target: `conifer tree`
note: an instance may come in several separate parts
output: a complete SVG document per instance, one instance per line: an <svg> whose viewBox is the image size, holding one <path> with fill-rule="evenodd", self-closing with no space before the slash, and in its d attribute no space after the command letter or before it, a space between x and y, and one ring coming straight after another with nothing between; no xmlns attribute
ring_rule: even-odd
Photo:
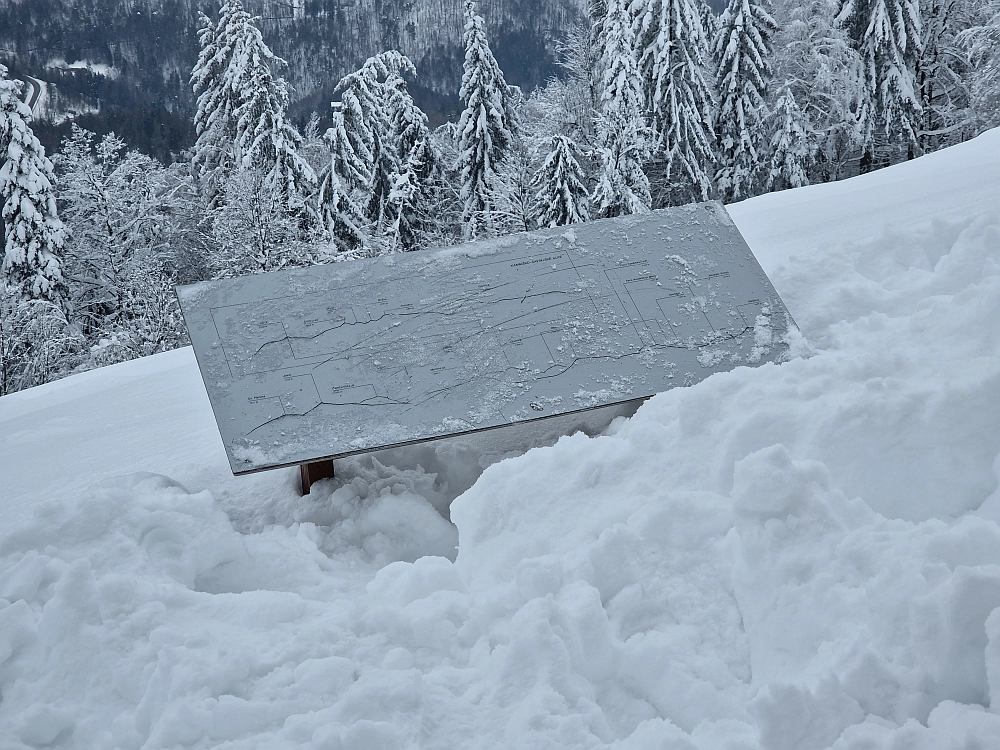
<svg viewBox="0 0 1000 750"><path fill-rule="evenodd" d="M971 126L969 87L970 60L960 51L957 34L965 18L961 0L920 0L922 34L920 54L916 62L915 79L919 89L921 106L919 141L921 151L925 153L962 141L972 136L974 130Z"/></svg>
<svg viewBox="0 0 1000 750"><path fill-rule="evenodd" d="M429 190L429 183L437 162L427 125L426 115L418 108L409 93L404 80L397 75L386 82L391 94L387 100L390 114L389 131L390 144L395 148L396 167L386 209L388 245L391 251L416 249L420 242L420 236L425 230L422 214L422 206Z"/></svg>
<svg viewBox="0 0 1000 750"><path fill-rule="evenodd" d="M0 201L4 238L4 252L0 275L3 281L19 289L25 298L64 302L65 287L61 265L61 255L67 232L57 213L52 165L30 127L31 111L20 99L21 84L7 78L7 68L0 65Z"/></svg>
<svg viewBox="0 0 1000 750"><path fill-rule="evenodd" d="M841 0L837 19L844 27L862 58L865 88L857 115L860 126L863 149L861 170L868 171L876 166L876 146L879 140L894 148L908 147L911 153L917 142L917 120L921 107L914 79L913 68L920 52L921 28L919 0Z"/></svg>
<svg viewBox="0 0 1000 750"><path fill-rule="evenodd" d="M538 209L537 222L540 227L557 227L579 222L589 221L589 198L585 184L585 176L577 159L578 149L575 143L566 136L556 134L552 139L550 152L536 176L536 184L539 188L535 198Z"/></svg>
<svg viewBox="0 0 1000 750"><path fill-rule="evenodd" d="M720 166L716 176L717 186L723 200L738 200L749 197L761 191L767 179L764 151L767 143L765 130L767 89L771 74L771 36L777 27L765 4L767 0L731 0L720 20L720 29L714 41L714 52L718 61L717 88L721 99L716 128Z"/></svg>
<svg viewBox="0 0 1000 750"><path fill-rule="evenodd" d="M712 88L710 41L705 28L704 0L636 0L636 33L640 70L646 85L646 103L650 113L654 139L654 159L662 164L658 178L665 194L662 202L677 204L707 199L711 193L715 158L713 119L714 98Z"/></svg>
<svg viewBox="0 0 1000 750"><path fill-rule="evenodd" d="M366 231L367 219L357 197L365 191L370 180L370 173L365 162L357 154L357 145L350 135L357 131L348 121L357 115L356 109L345 110L343 101L334 107L331 126L324 137L330 148L330 164L321 177L317 196L322 224L330 233L340 251L353 251L368 244L368 235Z"/></svg>
<svg viewBox="0 0 1000 750"><path fill-rule="evenodd" d="M493 216L495 195L498 188L497 169L514 144L517 123L510 90L488 44L484 20L477 12L475 0L465 0L465 42L466 52L460 97L465 105L458 128L458 141L459 156L457 168L460 173L463 231L467 240L495 233Z"/></svg>
<svg viewBox="0 0 1000 750"><path fill-rule="evenodd" d="M602 30L599 63L601 71L600 113L598 124L601 169L593 198L599 216L604 218L646 212L650 209L649 181L642 169L648 155L647 139L648 129L644 115L645 105L643 88L636 51L632 19L627 0L606 0L604 17L600 21Z"/></svg>
<svg viewBox="0 0 1000 750"><path fill-rule="evenodd" d="M330 167L323 174L318 198L324 222L342 251L369 247L372 237L384 234L398 224L399 211L408 212L419 198L420 184L434 160L429 151L425 116L416 106L408 92L402 74L416 72L410 60L398 52L389 51L368 59L360 69L344 77L335 89L341 96L341 102L334 104L334 123L325 136L331 151ZM402 202L397 186L400 176L414 170L415 192L406 192L410 199ZM406 236L404 249L412 249Z"/></svg>
<svg viewBox="0 0 1000 750"><path fill-rule="evenodd" d="M812 161L814 152L812 135L807 118L798 105L790 87L785 86L778 97L770 122L771 141L770 146L771 153L766 178L766 190L773 190L799 187L809 184L808 171Z"/></svg>
<svg viewBox="0 0 1000 750"><path fill-rule="evenodd" d="M222 7L218 26L213 30L204 21L200 36L202 51L192 75L192 82L199 99L196 127L198 131L194 161L214 189L218 190L219 175L233 169L262 169L271 187L278 190L290 211L304 210L304 197L317 183L312 167L297 153L302 141L300 134L285 118L288 96L285 82L272 76L271 67L285 64L266 45L253 19L243 8L239 0L231 0Z"/></svg>
<svg viewBox="0 0 1000 750"><path fill-rule="evenodd" d="M235 110L238 105L233 95L222 83L222 76L229 67L233 54L233 35L241 17L246 15L239 0L225 3L220 9L218 22L213 26L211 19L202 13L199 18L199 57L192 71L190 82L197 99L197 109L194 122L197 136L192 162L207 184L210 194L214 195L220 188L222 175L234 167L231 145L235 138Z"/></svg>

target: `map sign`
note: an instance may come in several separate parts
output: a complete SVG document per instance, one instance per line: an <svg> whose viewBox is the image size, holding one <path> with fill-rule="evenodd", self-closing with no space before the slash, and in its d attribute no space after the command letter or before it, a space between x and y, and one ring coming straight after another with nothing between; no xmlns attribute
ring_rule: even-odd
<svg viewBox="0 0 1000 750"><path fill-rule="evenodd" d="M517 235L444 249L400 254L201 283L176 289L233 472L238 474L338 457L634 401L677 386L694 384L715 372L780 360L787 353L786 331L795 324L724 208L715 202Z"/></svg>

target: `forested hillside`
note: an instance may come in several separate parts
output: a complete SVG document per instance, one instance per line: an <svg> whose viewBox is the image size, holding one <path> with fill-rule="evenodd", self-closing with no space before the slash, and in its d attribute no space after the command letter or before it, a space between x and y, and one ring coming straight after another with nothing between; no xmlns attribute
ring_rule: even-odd
<svg viewBox="0 0 1000 750"><path fill-rule="evenodd" d="M70 129L66 122L56 129L51 120L64 120L68 113L81 113L80 125L100 133L112 128L130 144L161 158L193 143L194 132L189 123L194 111L194 97L187 79L198 54L197 27L199 11L215 16L221 0L0 0L0 59L14 74L25 73L56 84L48 123L37 123L34 130L51 152ZM302 125L313 111L327 116L334 83L373 54L396 48L414 61L418 73L413 95L435 125L458 114L457 95L462 73L462 3L457 0L247 0L247 10L256 16L268 45L289 64L277 72L291 84L291 115ZM555 73L556 40L581 19L585 0L489 0L482 5L496 56L510 83L530 90ZM79 62L90 66L67 67Z"/></svg>

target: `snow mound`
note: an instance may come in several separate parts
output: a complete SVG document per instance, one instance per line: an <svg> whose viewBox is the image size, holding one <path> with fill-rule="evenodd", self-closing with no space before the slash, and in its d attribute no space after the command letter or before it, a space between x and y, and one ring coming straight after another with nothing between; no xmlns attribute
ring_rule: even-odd
<svg viewBox="0 0 1000 750"><path fill-rule="evenodd" d="M997 164L1000 133L992 132L968 144L852 181L771 195L735 206L732 212L803 330L787 363L739 369L658 396L595 439L579 433L504 461L462 445L349 461L305 499L296 497L292 472L231 478L189 352L163 356L100 373L0 400L1 504L14 518L0 534L0 747L129 748L668 748L708 750L961 750L1000 747L1000 242L1000 171L968 173L968 163ZM44 471L56 458L75 472ZM784 238L788 226L798 226L794 247Z"/></svg>

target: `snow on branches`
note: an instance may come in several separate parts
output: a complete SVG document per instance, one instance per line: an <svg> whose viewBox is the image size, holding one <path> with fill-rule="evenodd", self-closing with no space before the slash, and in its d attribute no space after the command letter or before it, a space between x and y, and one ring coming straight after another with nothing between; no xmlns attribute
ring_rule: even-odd
<svg viewBox="0 0 1000 750"><path fill-rule="evenodd" d="M198 110L195 117L197 136L193 160L212 198L217 200L224 190L223 182L236 169L264 169L270 186L278 192L290 212L303 213L307 198L316 185L316 176L308 162L299 155L302 137L285 117L288 100L287 86L283 80L272 77L272 67L285 65L265 44L255 21L244 9L239 0L232 0L222 6L215 29L204 15L200 35L201 51L190 80L198 99Z"/></svg>
<svg viewBox="0 0 1000 750"><path fill-rule="evenodd" d="M390 252L413 249L418 243L418 205L437 160L431 144L425 116L415 104L407 89L404 74L416 74L412 62L399 52L389 51L369 58L361 68L341 79L336 88L342 100L333 104L333 124L324 137L330 148L330 162L321 177L318 201L324 225L331 234L339 250L357 254L377 254L386 249Z"/></svg>
<svg viewBox="0 0 1000 750"><path fill-rule="evenodd" d="M913 69L921 50L921 21L919 0L841 0L837 20L846 30L861 57L864 76L864 89L857 114L863 149L861 169L866 171L889 159L889 154L876 154L877 147L881 142L887 151L912 149L917 144L917 127L921 104L915 83Z"/></svg>
<svg viewBox="0 0 1000 750"><path fill-rule="evenodd" d="M536 195L537 224L542 227L556 227L589 220L589 198L585 184L586 177L577 159L578 149L576 145L569 137L557 134L551 139L551 149L535 179L535 183L538 188Z"/></svg>
<svg viewBox="0 0 1000 750"><path fill-rule="evenodd" d="M470 239L494 234L494 195L498 189L497 171L499 166L514 145L517 123L512 94L488 44L484 20L477 12L475 0L465 0L465 43L466 51L460 97L465 106L458 127L459 170L463 208L462 222L465 238Z"/></svg>
<svg viewBox="0 0 1000 750"><path fill-rule="evenodd" d="M20 98L20 83L7 79L7 68L0 64L0 160L0 201L4 235L4 251L0 275L5 282L17 286L25 297L55 301L61 300L65 292L60 258L67 233L57 213L52 164L30 127L31 112Z"/></svg>
<svg viewBox="0 0 1000 750"><path fill-rule="evenodd" d="M712 190L712 174L715 161L715 142L713 127L714 94L711 71L710 40L705 21L708 15L703 0L637 0L633 5L638 9L635 21L638 55L654 137L654 160L659 164L657 179L663 198L658 203L680 204L709 198Z"/></svg>
<svg viewBox="0 0 1000 750"><path fill-rule="evenodd" d="M600 20L600 45L598 55L600 70L600 113L598 118L599 152L601 167L593 199L601 218L649 212L650 206L649 181L642 168L649 156L648 131L645 115L645 94L637 54L635 33L628 0L606 0L604 16Z"/></svg>
<svg viewBox="0 0 1000 750"><path fill-rule="evenodd" d="M714 52L718 61L717 86L720 99L717 128L720 167L716 175L717 187L723 200L734 201L749 197L762 191L767 178L767 172L764 160L766 107L767 88L771 77L771 35L778 29L765 4L766 0L731 0L720 20L719 31L714 40Z"/></svg>

